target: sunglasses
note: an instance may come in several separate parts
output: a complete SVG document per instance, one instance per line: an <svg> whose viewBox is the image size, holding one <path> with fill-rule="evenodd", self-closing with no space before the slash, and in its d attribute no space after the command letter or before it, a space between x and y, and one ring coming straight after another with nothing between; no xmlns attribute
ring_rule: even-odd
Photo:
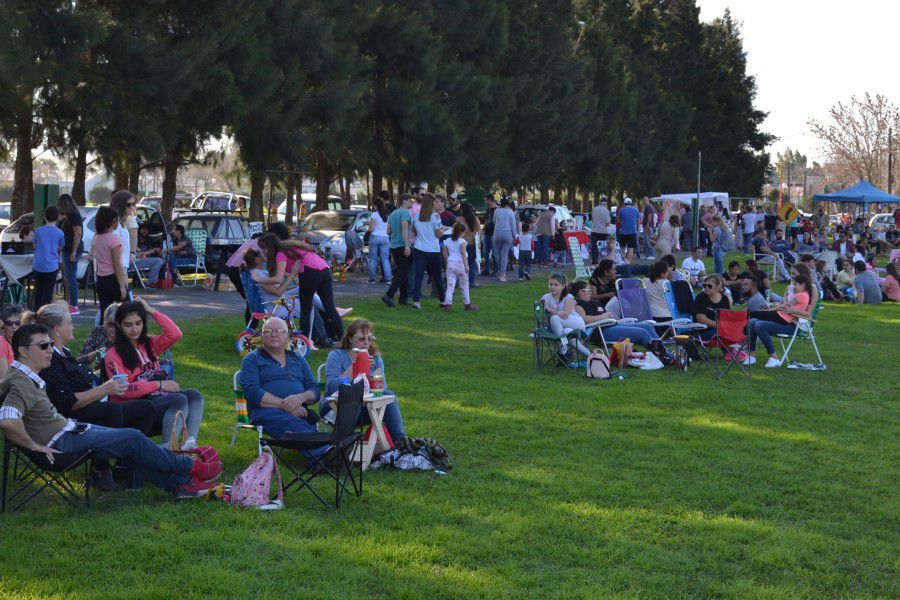
<svg viewBox="0 0 900 600"><path fill-rule="evenodd" d="M708 289L712 289L716 286L713 285L715 284L705 283L703 284L703 288Z"/></svg>
<svg viewBox="0 0 900 600"><path fill-rule="evenodd" d="M45 351L51 347L52 346L52 342L48 341L43 341L36 343L30 344L27 346L35 346L39 347L40 350Z"/></svg>
<svg viewBox="0 0 900 600"><path fill-rule="evenodd" d="M363 337L357 337L353 338L356 339L360 341L364 341L373 342L376 340L375 336L371 336Z"/></svg>
<svg viewBox="0 0 900 600"><path fill-rule="evenodd" d="M21 321L7 321L3 320L4 324L9 327L17 327L21 325Z"/></svg>

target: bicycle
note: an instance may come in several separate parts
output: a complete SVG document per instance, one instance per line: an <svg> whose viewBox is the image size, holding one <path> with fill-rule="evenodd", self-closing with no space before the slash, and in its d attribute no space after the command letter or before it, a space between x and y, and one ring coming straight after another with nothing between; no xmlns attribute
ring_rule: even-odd
<svg viewBox="0 0 900 600"><path fill-rule="evenodd" d="M297 296L286 296L278 299L270 303L272 307L272 312L252 312L251 319L243 331L239 333L236 339L236 348L241 357L260 347L262 342L262 332L260 328L254 328L249 325L255 320L260 323L273 316L276 307L283 307L289 315L284 319L288 326L289 341L287 349L295 352L304 358L308 357L311 351L315 349L315 344L296 327L293 307Z"/></svg>

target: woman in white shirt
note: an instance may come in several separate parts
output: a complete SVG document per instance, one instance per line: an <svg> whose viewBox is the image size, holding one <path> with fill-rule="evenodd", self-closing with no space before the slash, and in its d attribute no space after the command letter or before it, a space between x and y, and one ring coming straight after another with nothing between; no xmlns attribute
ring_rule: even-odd
<svg viewBox="0 0 900 600"><path fill-rule="evenodd" d="M439 239L443 231L440 219L436 213L435 205L438 204L442 210L443 206L430 192L422 199L420 211L412 223L415 240L413 245L414 261L414 286L412 292L413 302L412 306L416 309L421 309L420 299L423 280L426 271L435 283L439 298L444 298L445 292L441 267L441 253Z"/></svg>
<svg viewBox="0 0 900 600"><path fill-rule="evenodd" d="M680 234L680 220L678 215L673 215L666 221L664 221L660 227L655 249L656 255L661 257L662 256L674 253Z"/></svg>
<svg viewBox="0 0 900 600"><path fill-rule="evenodd" d="M112 194L109 204L118 214L118 225L113 232L122 242L121 263L127 272L134 258L134 250L137 246L138 224L135 212L136 199L128 190L120 190Z"/></svg>
<svg viewBox="0 0 900 600"><path fill-rule="evenodd" d="M375 210L371 213L369 223L369 233L368 283L375 283L378 264L381 263L385 283L390 284L392 278L389 254L390 248L390 241L387 231L387 224L388 214L382 197L376 197L374 201Z"/></svg>
<svg viewBox="0 0 900 600"><path fill-rule="evenodd" d="M668 263L661 260L654 263L651 267L649 279L645 280L647 296L653 320L660 322L671 321L672 315L665 294L665 284L669 271Z"/></svg>

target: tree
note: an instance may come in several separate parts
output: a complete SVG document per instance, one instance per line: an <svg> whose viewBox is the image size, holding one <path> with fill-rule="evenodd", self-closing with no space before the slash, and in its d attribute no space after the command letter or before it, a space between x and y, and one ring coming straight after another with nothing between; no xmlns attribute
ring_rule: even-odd
<svg viewBox="0 0 900 600"><path fill-rule="evenodd" d="M881 94L872 95L867 93L861 98L852 95L848 104L839 102L829 110L828 119L821 121L811 119L808 124L812 131L820 141L830 163L837 172L850 174L857 179L863 179L877 187L885 187L887 183L888 132L893 131L895 151L900 141L900 109Z"/></svg>

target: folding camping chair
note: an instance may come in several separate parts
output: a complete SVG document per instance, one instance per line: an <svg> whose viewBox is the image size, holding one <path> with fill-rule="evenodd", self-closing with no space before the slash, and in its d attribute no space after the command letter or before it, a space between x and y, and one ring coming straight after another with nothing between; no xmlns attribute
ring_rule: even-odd
<svg viewBox="0 0 900 600"><path fill-rule="evenodd" d="M194 248L195 254L193 265L187 264L180 264L176 259L175 268L178 272L182 266L194 266L193 278L190 287L196 286L198 282L200 273L209 275L205 264L206 248L208 236L208 232L202 229L189 229L185 231L185 238L189 240Z"/></svg>
<svg viewBox="0 0 900 600"><path fill-rule="evenodd" d="M585 332L581 330L575 330L564 335L558 335L552 332L549 327L549 320L542 301L538 300L534 304L534 327L529 336L533 339L534 349L533 369L541 370L555 360L569 368L576 369L581 368L577 361L561 361L559 348L563 338L584 340Z"/></svg>
<svg viewBox="0 0 900 600"><path fill-rule="evenodd" d="M281 465L294 475L293 479L284 486L285 492L296 484L298 489L306 487L325 507L330 505L311 485L316 477L326 475L335 480L335 508L339 508L343 493L349 491L346 485L348 478L357 496L361 495L363 490L362 461L358 465L358 483L353 474L352 462L354 455L362 450L362 435L356 426L360 413L363 409L364 382L359 381L351 385L340 386L337 397L337 416L334 430L330 432L302 433L288 433L281 439L264 438L262 443L271 449ZM328 449L318 457L307 459L305 469L287 459L287 450L302 451L313 450L324 446Z"/></svg>
<svg viewBox="0 0 900 600"><path fill-rule="evenodd" d="M818 360L818 365L825 366L815 340L814 335L814 327L819 312L822 307L822 302L819 300L813 310L810 319L798 318L795 328L792 334L777 334L782 348L782 355L781 364L786 364L789 353L795 341L808 341L812 344ZM785 347L785 339L790 340Z"/></svg>
<svg viewBox="0 0 900 600"><path fill-rule="evenodd" d="M230 447L234 447L238 432L242 430L256 430L258 439L258 455L261 455L262 451L263 427L252 425L250 422L246 400L239 380L240 370L234 372L233 383L234 407L236 422L230 444Z"/></svg>
<svg viewBox="0 0 900 600"><path fill-rule="evenodd" d="M672 320L663 324L669 326L673 335L686 334L696 334L708 328L705 324L694 322L693 315L689 312L684 312L677 303L672 282L666 281L663 284L665 297L672 316ZM683 284L685 287L690 288L688 282L673 282Z"/></svg>
<svg viewBox="0 0 900 600"><path fill-rule="evenodd" d="M76 484L69 480L68 475L76 470L79 466L84 466L83 497L85 506L89 506L90 502L88 480L93 461L93 450L76 453L55 454L52 465L44 454L26 450L5 439L3 453L2 489L0 489L0 512L5 512L8 504L23 496L25 497L12 507L11 511L17 510L47 489L54 491L67 502L74 507L79 505L82 498ZM9 473L12 461L12 474ZM10 482L14 489L10 490Z"/></svg>
<svg viewBox="0 0 900 600"><path fill-rule="evenodd" d="M723 352L723 360L730 356L731 360L724 360L728 363L721 372L718 362L718 355L713 366L719 378L724 377L735 363L747 378L751 377L749 364L745 367L739 359L742 353L749 353L749 339L745 332L749 321L749 310L738 310L718 309L717 314L717 324L716 335L707 342L707 348L720 348Z"/></svg>
<svg viewBox="0 0 900 600"><path fill-rule="evenodd" d="M616 280L617 297L622 318L616 322L623 324L631 324L636 322L655 326L666 325L653 320L649 303L642 280L634 278L622 278Z"/></svg>

